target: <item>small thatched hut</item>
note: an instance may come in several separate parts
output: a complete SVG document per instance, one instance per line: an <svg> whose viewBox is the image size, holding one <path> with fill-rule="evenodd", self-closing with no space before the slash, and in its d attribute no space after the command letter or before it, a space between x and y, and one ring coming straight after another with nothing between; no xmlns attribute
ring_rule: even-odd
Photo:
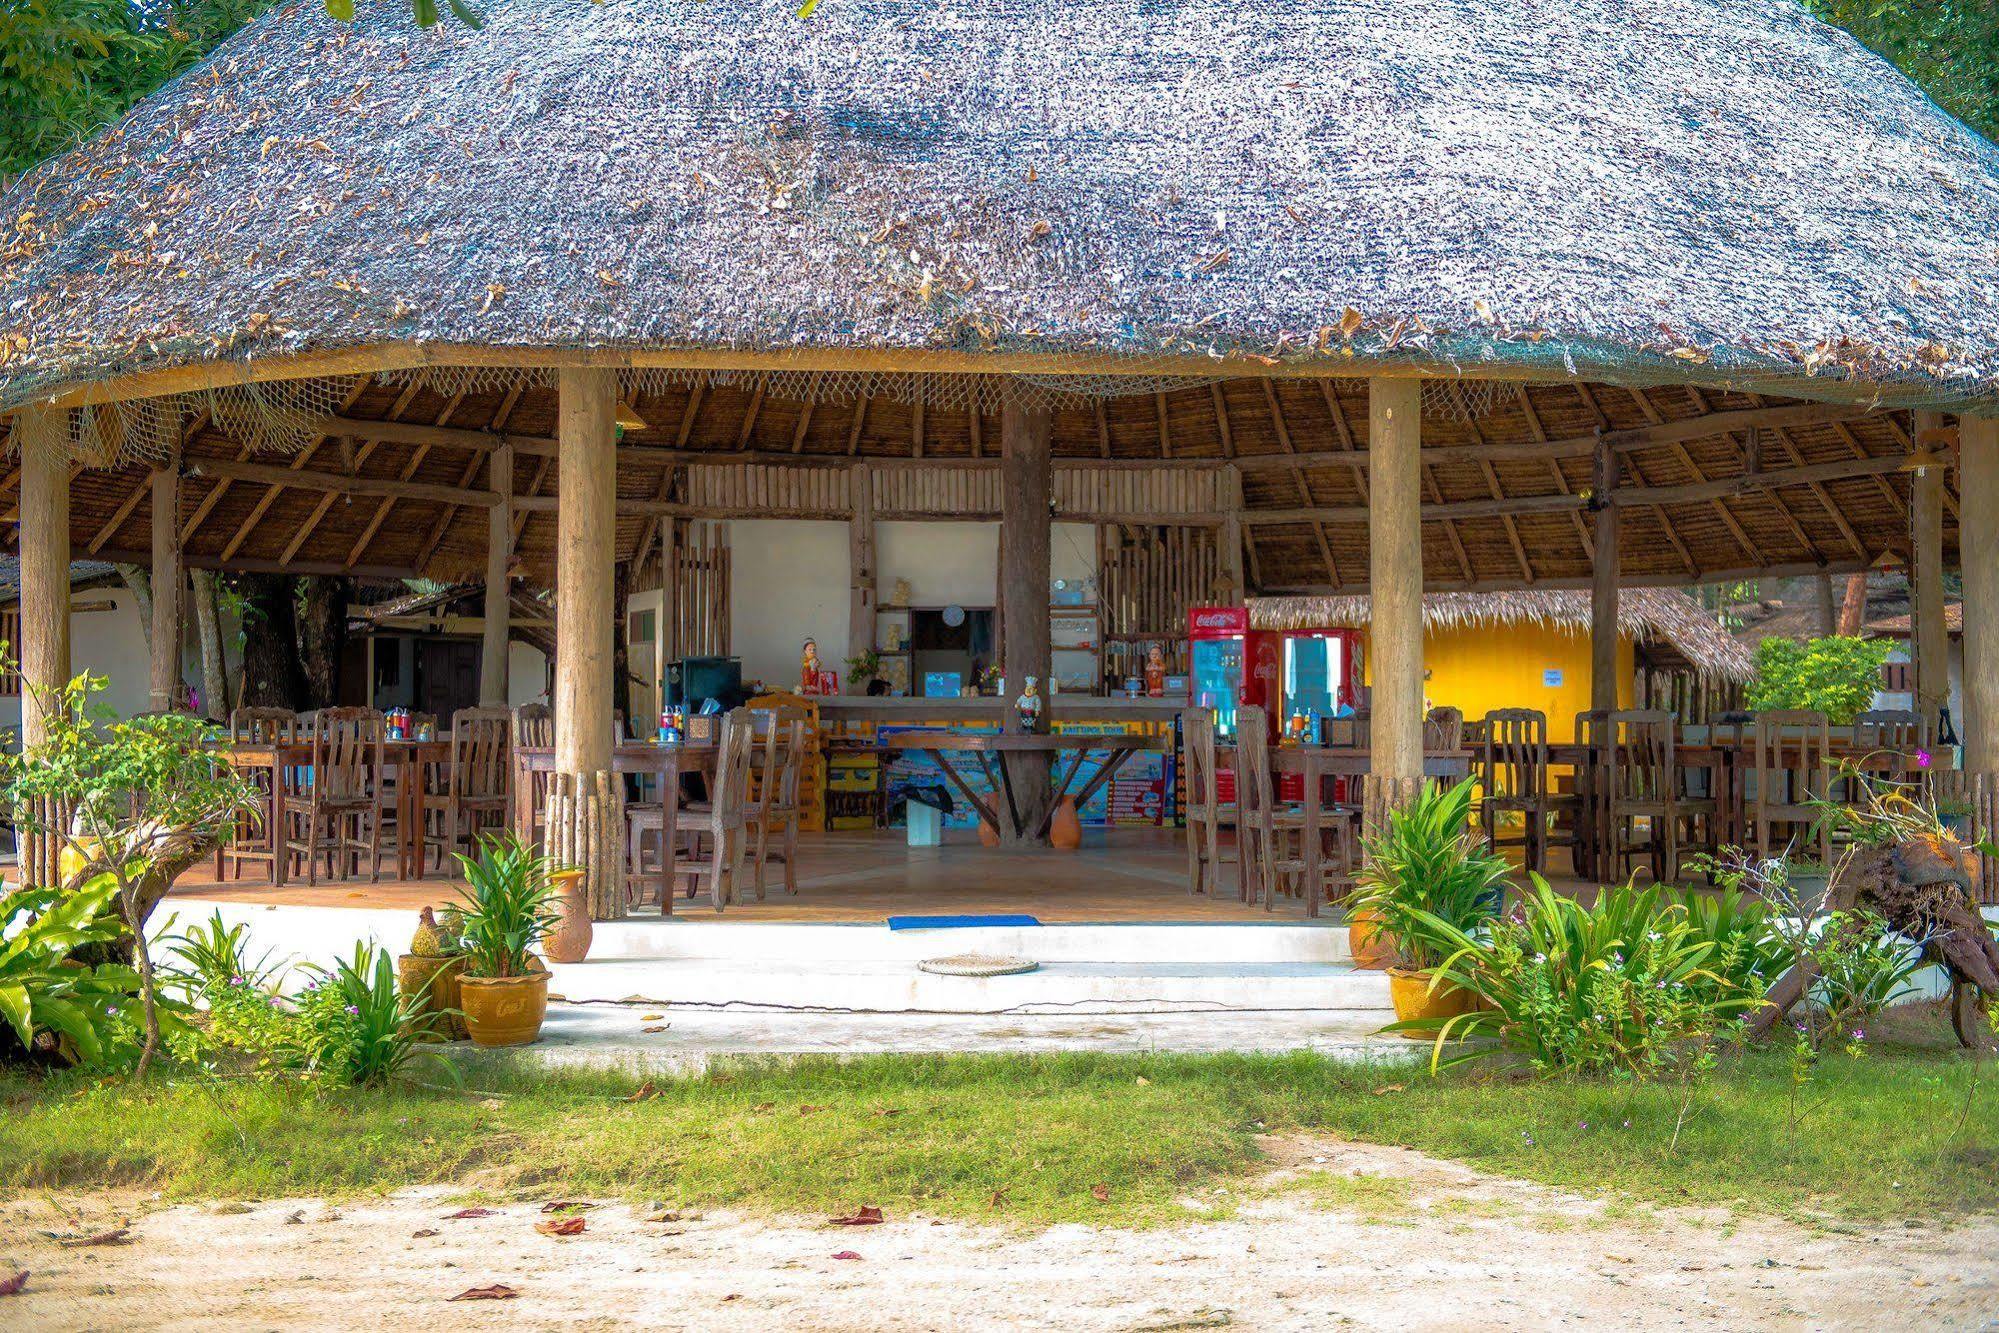
<svg viewBox="0 0 1999 1333"><path fill-rule="evenodd" d="M1372 593L1379 773L1412 782L1419 762L1422 589L1592 588L1598 695L1612 688L1619 587L1867 568L1890 556L1965 567L1968 603L1999 622L1999 150L1940 111L1887 65L1785 0L1232 2L831 0L802 21L787 0L494 0L485 31L418 30L391 4L339 25L307 3L276 8L94 141L29 173L0 199L0 411L13 410L25 571L52 608L69 549L229 567L488 580L487 632L503 645L510 570L556 585L559 715L606 712L613 568L659 584L673 626L689 525L780 518L847 524L850 643L873 633L877 523L998 521L1005 674L1047 675L1048 517L1094 525L1115 552L1175 549L1134 604L1185 608L1227 590ZM1970 706L1999 719L1999 629L1972 616ZM578 778L604 769L606 741L572 728L560 765ZM30 674L66 671L60 636L28 627ZM1975 765L1999 770L1999 727L1973 742Z"/></svg>

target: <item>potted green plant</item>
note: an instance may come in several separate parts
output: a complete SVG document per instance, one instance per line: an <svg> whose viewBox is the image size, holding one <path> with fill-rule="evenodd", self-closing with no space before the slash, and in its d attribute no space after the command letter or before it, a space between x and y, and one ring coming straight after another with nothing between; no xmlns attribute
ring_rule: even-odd
<svg viewBox="0 0 1999 1333"><path fill-rule="evenodd" d="M447 909L442 922L428 905L422 908L409 950L395 959L399 987L404 994L414 997L414 1019L422 1039L445 1041L458 1039L466 1036L459 1008L459 977L465 965L461 942L462 916L456 909Z"/></svg>
<svg viewBox="0 0 1999 1333"><path fill-rule="evenodd" d="M1825 863L1811 857L1794 857L1785 859L1783 871L1785 881L1801 902L1822 903L1827 900L1832 872Z"/></svg>
<svg viewBox="0 0 1999 1333"><path fill-rule="evenodd" d="M1503 857L1493 852L1469 821L1474 783L1468 779L1449 788L1427 787L1412 805L1390 812L1385 825L1366 840L1366 863L1360 873L1353 908L1373 920L1377 939L1392 942L1394 961L1388 969L1397 1018L1403 1021L1448 1017L1470 1008L1472 997L1435 974L1455 950L1454 938L1479 934L1500 911L1509 867Z"/></svg>
<svg viewBox="0 0 1999 1333"><path fill-rule="evenodd" d="M459 1004L469 1036L476 1045L491 1047L524 1044L537 1039L546 1012L548 973L534 950L558 924L549 864L512 834L482 836L475 857L456 854L466 881L460 892L464 905L459 947L465 962L459 978Z"/></svg>
<svg viewBox="0 0 1999 1333"><path fill-rule="evenodd" d="M854 693L866 694L868 684L881 676L881 660L878 651L871 648L845 659L849 687Z"/></svg>

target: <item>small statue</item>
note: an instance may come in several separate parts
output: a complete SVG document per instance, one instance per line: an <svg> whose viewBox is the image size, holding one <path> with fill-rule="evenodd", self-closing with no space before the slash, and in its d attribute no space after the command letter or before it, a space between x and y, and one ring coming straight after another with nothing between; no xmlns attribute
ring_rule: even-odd
<svg viewBox="0 0 1999 1333"><path fill-rule="evenodd" d="M1015 707L1023 732L1033 733L1038 730L1043 708L1043 701L1039 693L1037 677L1027 676L1024 691L1016 700Z"/></svg>
<svg viewBox="0 0 1999 1333"><path fill-rule="evenodd" d="M815 638L808 638L803 641L800 682L800 694L815 695L820 692L821 676L821 666Z"/></svg>
<svg viewBox="0 0 1999 1333"><path fill-rule="evenodd" d="M1161 697L1164 693L1166 671L1161 647L1155 644L1150 647L1144 669L1145 690L1148 696Z"/></svg>

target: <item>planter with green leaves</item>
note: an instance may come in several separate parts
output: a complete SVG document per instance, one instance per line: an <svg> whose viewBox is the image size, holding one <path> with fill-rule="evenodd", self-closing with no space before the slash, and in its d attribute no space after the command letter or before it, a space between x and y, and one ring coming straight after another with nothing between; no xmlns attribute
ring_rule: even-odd
<svg viewBox="0 0 1999 1333"><path fill-rule="evenodd" d="M1388 972L1399 1021L1463 1013L1471 1000L1438 972L1453 951L1452 938L1479 934L1502 908L1508 864L1489 848L1470 820L1474 784L1469 779L1449 788L1427 787L1413 804L1390 813L1385 826L1368 838L1352 909L1372 921L1377 938L1392 941L1395 956Z"/></svg>
<svg viewBox="0 0 1999 1333"><path fill-rule="evenodd" d="M459 943L465 964L459 979L459 1004L470 1038L478 1046L511 1046L535 1041L546 1013L548 974L535 950L558 923L549 863L510 834L482 837L475 857L457 856L465 876L463 920Z"/></svg>

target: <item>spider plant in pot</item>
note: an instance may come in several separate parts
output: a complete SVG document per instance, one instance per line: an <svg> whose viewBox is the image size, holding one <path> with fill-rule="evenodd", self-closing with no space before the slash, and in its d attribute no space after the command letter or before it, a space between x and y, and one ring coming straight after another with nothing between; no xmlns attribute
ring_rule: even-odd
<svg viewBox="0 0 1999 1333"><path fill-rule="evenodd" d="M1390 812L1385 825L1365 840L1366 863L1359 873L1353 908L1372 915L1380 938L1391 943L1395 957L1389 968L1390 987L1398 1021L1444 1017L1468 1011L1474 997L1440 977L1439 970L1453 951L1449 936L1436 929L1438 921L1465 935L1479 935L1501 910L1509 865L1484 842L1470 820L1474 783L1469 779L1448 788L1427 786L1413 804Z"/></svg>
<svg viewBox="0 0 1999 1333"><path fill-rule="evenodd" d="M481 837L475 857L455 854L464 874L461 952L466 962L459 979L459 1004L469 1036L478 1046L509 1046L532 1042L539 1034L547 1006L548 972L534 950L558 923L549 863L511 834Z"/></svg>

